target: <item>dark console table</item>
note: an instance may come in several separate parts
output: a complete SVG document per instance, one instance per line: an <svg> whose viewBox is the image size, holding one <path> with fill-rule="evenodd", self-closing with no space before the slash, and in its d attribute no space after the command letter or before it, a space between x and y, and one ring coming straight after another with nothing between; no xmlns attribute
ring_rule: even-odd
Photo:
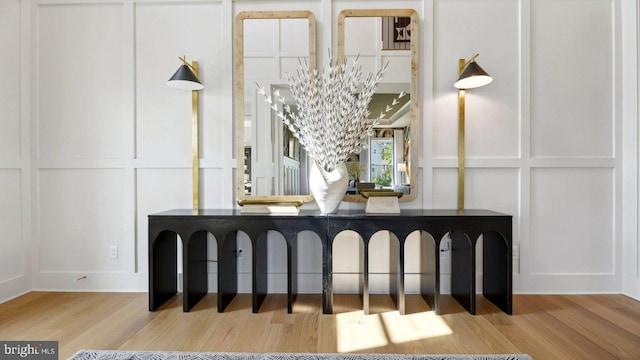
<svg viewBox="0 0 640 360"><path fill-rule="evenodd" d="M364 259L362 299L365 313L369 312L369 241L376 232L385 230L395 234L399 241L398 246L392 246L390 253L393 269L390 282L391 295L400 313L405 313L405 273L404 269L405 241L409 234L417 230L431 234L434 240L421 247L420 293L427 303L439 314L440 278L440 242L448 232L451 239L452 260L451 293L470 313L476 314L476 243L481 234L483 238L483 295L508 314L512 314L512 216L485 210L403 210L401 214L370 215L360 211L343 211L328 215L313 211L301 211L299 215L268 215L242 214L235 210L173 210L149 215L149 310L153 312L177 293L177 234L182 239L183 253L183 310L188 311L208 292L207 277L207 233L211 233L216 239L218 254L218 311L222 312L237 293L237 231L247 233L252 243L252 299L253 313L258 311L267 294L267 248L266 233L271 230L280 232L287 242L288 309L290 313L297 294L297 234L302 231L314 231L322 241L322 255L323 313L333 313L333 282L332 253L333 241L342 230L353 230L363 238Z"/></svg>

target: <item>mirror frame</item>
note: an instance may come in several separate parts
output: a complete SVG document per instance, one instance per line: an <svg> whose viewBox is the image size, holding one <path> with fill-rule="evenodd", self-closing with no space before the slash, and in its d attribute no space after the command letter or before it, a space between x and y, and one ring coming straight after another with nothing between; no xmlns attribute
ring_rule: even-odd
<svg viewBox="0 0 640 360"><path fill-rule="evenodd" d="M236 195L239 203L291 203L310 202L314 200L312 194L304 195L245 195L244 192L244 20L257 19L308 19L309 23L309 65L310 69L316 69L316 22L314 14L309 11L242 11L237 14L236 19L235 62L235 130L236 152Z"/></svg>
<svg viewBox="0 0 640 360"><path fill-rule="evenodd" d="M416 185L417 179L417 163L416 165L417 153L415 148L418 143L416 137L419 129L418 122L419 100L418 91L419 47L419 20L417 12L412 9L348 9L340 11L338 19L338 58L340 62L344 62L345 48L345 20L349 17L388 17L390 16L407 17L411 18L411 43L410 47L411 55L411 95L410 105L411 115L410 125L411 127L409 143L414 146L409 146L409 151L405 150L405 161L409 162L407 174L409 179L410 189L410 193L402 196L399 200L404 202L416 200L417 194L417 189ZM349 202L363 202L367 200L361 195L346 194L343 200Z"/></svg>

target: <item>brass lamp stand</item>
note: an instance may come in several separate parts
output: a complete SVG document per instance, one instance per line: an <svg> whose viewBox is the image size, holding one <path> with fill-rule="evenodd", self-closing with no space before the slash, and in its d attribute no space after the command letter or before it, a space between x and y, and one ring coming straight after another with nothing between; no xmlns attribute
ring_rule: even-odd
<svg viewBox="0 0 640 360"><path fill-rule="evenodd" d="M199 95L198 91L204 88L198 77L198 61L188 63L185 56L179 58L183 64L170 79L167 83L168 86L184 90L191 90L192 96L192 178L193 196L192 194L193 209L198 211L199 207L199 125Z"/></svg>
<svg viewBox="0 0 640 360"><path fill-rule="evenodd" d="M457 206L459 211L464 211L465 175L465 90L480 87L489 84L493 80L475 61L479 54L475 54L470 60L459 59L459 79L454 83L454 87L459 88L458 95L458 201Z"/></svg>

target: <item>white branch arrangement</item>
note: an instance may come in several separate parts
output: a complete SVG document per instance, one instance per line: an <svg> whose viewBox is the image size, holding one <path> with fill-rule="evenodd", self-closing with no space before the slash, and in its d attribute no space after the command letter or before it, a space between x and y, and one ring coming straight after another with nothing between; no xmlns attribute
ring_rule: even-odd
<svg viewBox="0 0 640 360"><path fill-rule="evenodd" d="M358 57L348 66L347 59L339 66L329 50L329 67L319 74L316 69L310 70L306 61L299 58L300 68L295 76L285 75L297 106L297 113L289 105L284 103L285 99L281 96L278 90L274 91L273 99L258 83L259 92L271 106L277 117L281 119L315 162L317 166L326 172L330 172L348 160L352 154L358 153L368 147L368 138L373 135L373 127L387 114L382 113L372 121L368 120L370 113L368 105L389 63L374 74L370 72L362 84L362 67L357 65ZM387 113L391 110L406 93L402 92L385 108Z"/></svg>

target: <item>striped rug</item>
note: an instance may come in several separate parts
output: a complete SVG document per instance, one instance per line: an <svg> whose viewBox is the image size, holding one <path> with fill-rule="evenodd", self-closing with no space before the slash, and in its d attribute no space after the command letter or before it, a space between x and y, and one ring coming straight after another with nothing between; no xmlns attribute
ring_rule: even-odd
<svg viewBox="0 0 640 360"><path fill-rule="evenodd" d="M317 353L241 353L219 352L181 352L127 351L87 350L81 350L72 356L70 360L192 360L310 360L534 360L531 356L524 354L483 354L465 355L461 354L455 355L434 354L426 355L382 354L339 354Z"/></svg>

